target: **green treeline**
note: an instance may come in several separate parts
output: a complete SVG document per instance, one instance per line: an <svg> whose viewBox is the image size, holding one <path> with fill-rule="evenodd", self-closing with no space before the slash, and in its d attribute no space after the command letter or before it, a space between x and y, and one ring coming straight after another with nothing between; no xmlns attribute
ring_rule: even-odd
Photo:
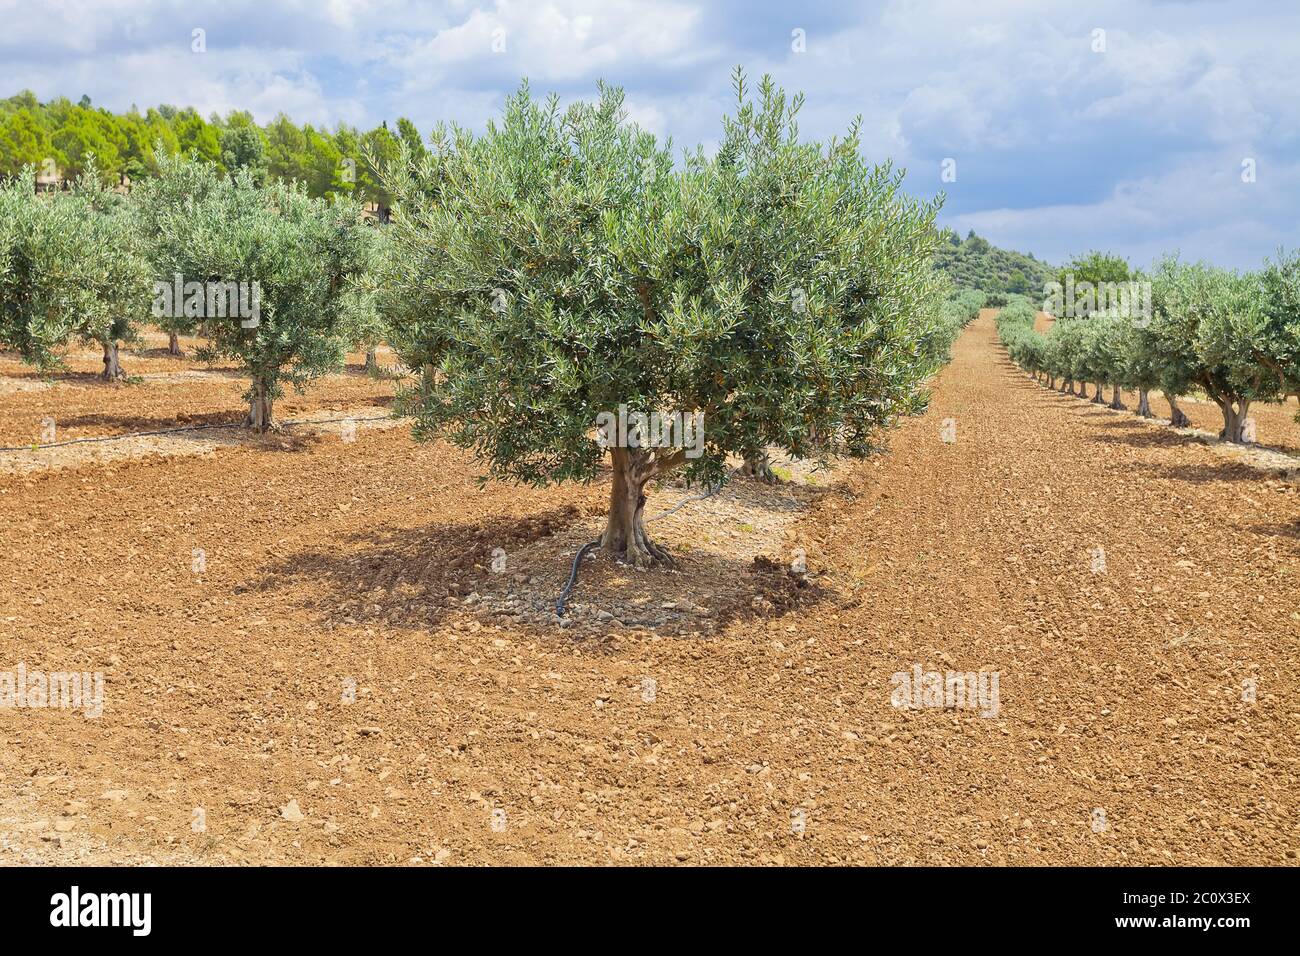
<svg viewBox="0 0 1300 956"><path fill-rule="evenodd" d="M61 97L42 104L30 90L0 101L0 177L14 177L30 164L44 180L73 181L89 167L91 158L107 185L150 177L159 172L154 149L160 144L165 155L195 156L228 172L247 168L256 180L301 181L311 196L348 195L386 207L391 204L368 157L381 165L398 157L403 140L419 155L425 148L413 122L402 117L392 131L386 123L366 132L341 123L333 130L296 124L283 113L262 127L245 110L204 118L195 109L166 105L118 113L94 106L86 95L78 103Z"/></svg>

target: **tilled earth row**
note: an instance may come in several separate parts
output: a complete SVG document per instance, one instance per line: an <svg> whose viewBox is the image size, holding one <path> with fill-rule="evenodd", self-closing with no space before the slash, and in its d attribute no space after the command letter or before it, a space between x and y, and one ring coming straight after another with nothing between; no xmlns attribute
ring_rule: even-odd
<svg viewBox="0 0 1300 956"><path fill-rule="evenodd" d="M13 353L0 352L0 448L74 439L120 435L180 427L242 422L248 408L244 395L250 385L237 368L226 366L210 367L194 361L191 352L182 358L167 356L164 348L155 348L144 354L125 353L122 360L131 380L110 384L99 380L100 360L90 353L70 355L67 370L45 376L19 362ZM352 406L391 406L398 382L388 374L373 377L364 370L364 355L352 354L344 372L328 375L309 383L302 394L286 384L283 397L275 403L275 417L285 421L328 410L344 410ZM386 370L395 366L396 358L385 348L379 357Z"/></svg>
<svg viewBox="0 0 1300 956"><path fill-rule="evenodd" d="M629 573L597 558L580 583L579 599L606 627L564 627L539 615L503 615L467 597L501 590L493 556L533 556L521 588L564 578L568 549L603 512L604 485L535 490L474 482L480 469L461 452L438 443L416 446L403 429L363 431L354 442L281 440L193 457L104 463L42 474L0 476L1 669L104 672L103 715L36 707L0 711L0 860L259 863L1296 863L1300 504L1297 489L1175 433L1040 389L1004 359L987 315L959 338L927 414L902 424L887 455L842 469L792 514L790 489L746 493L731 528L716 501L664 534L682 560L678 572ZM913 671L973 673L980 701L898 695ZM754 554L754 534L785 527L770 555ZM691 519L701 538L737 546L683 549ZM792 552L806 556L808 575L786 573ZM636 606L666 612L631 624ZM698 629L690 616L702 606L714 612Z"/></svg>

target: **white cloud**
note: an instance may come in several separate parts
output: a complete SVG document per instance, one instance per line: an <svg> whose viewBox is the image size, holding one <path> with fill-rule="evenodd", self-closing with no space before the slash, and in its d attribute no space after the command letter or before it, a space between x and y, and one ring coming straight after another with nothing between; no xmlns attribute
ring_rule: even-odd
<svg viewBox="0 0 1300 956"><path fill-rule="evenodd" d="M840 134L861 114L864 154L910 167L909 187L926 196L943 187L950 193L944 221L1053 259L1096 246L1140 256L1161 242L1243 263L1299 239L1300 129L1300 11L1282 5L1102 0L1084 7L1064 0L898 0L855 8L812 0L790 8L755 0L452 0L248 0L181 2L0 0L0 90L34 89L41 98L82 95L113 109L168 102L214 111L249 109L263 122L282 110L299 122L373 124L407 114L426 132L439 119L480 126L525 75L539 94L556 88L567 98L592 95L599 77L626 88L631 117L681 148L716 141L721 113L732 108L729 74L736 63L807 94L800 129L813 138ZM1255 192L1243 194L1234 179L1243 155L1260 160ZM937 164L948 155L959 160L959 182L940 184ZM208 54L190 54L190 31L198 25L208 31ZM790 30L807 28L807 53L790 50ZM1106 52L1092 52L1092 29L1106 29ZM493 31L501 29L506 50L492 53Z"/></svg>

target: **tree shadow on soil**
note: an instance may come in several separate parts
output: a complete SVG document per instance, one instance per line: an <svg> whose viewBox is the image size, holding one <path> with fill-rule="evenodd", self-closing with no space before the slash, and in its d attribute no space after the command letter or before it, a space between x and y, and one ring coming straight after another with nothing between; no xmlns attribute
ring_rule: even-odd
<svg viewBox="0 0 1300 956"><path fill-rule="evenodd" d="M81 428L88 429L102 429L115 434L119 432L128 433L159 430L198 425L217 425L242 426L244 419L242 414L226 410L192 414L179 412L170 416L122 413L111 414L93 413L58 418L58 425L61 430Z"/></svg>
<svg viewBox="0 0 1300 956"><path fill-rule="evenodd" d="M316 402L310 393L288 395L278 401L275 407L277 417L282 420L294 419L304 415L319 413L328 418L342 419L348 417L348 412L345 408L335 411L329 408L329 404L342 404L342 402L327 402L323 405ZM395 402L395 396L390 393L380 393L372 395L350 396L346 403L351 407L370 406L391 410Z"/></svg>
<svg viewBox="0 0 1300 956"><path fill-rule="evenodd" d="M1231 445L1205 435L1182 433L1168 427L1154 427L1140 424L1139 420L1131 421L1118 420L1113 422L1102 422L1102 427L1112 429L1114 433L1097 435L1092 439L1100 443L1123 444L1139 448L1177 448L1192 445L1214 446L1275 452L1296 457L1293 449L1283 446L1255 443L1248 445ZM1247 471L1257 479L1273 474L1284 476L1300 467L1300 458L1297 458L1294 469L1280 466L1273 468L1247 467Z"/></svg>
<svg viewBox="0 0 1300 956"><path fill-rule="evenodd" d="M1115 421L1102 423L1103 427L1116 429L1116 433L1095 435L1093 441L1105 444L1122 444L1140 448L1173 448L1199 444L1204 445L1205 441L1195 436L1182 434L1172 429L1161 429L1141 425L1136 422Z"/></svg>
<svg viewBox="0 0 1300 956"><path fill-rule="evenodd" d="M199 365L167 371L150 371L141 373L141 377L148 383L182 383L196 381L226 380L235 381L247 381L248 375L243 369L233 366L213 366ZM168 356L163 349L163 355L157 357L180 361L176 357ZM126 373L131 374L129 366Z"/></svg>
<svg viewBox="0 0 1300 956"><path fill-rule="evenodd" d="M473 523L435 522L412 528L367 528L331 538L324 546L296 553L273 565L262 580L246 586L244 590L267 591L302 583L322 593L307 604L337 624L354 623L364 619L384 620L397 616L402 624L418 628L438 623L445 615L448 596L469 594L475 581L491 566L494 548L516 547L549 534L577 518L577 508L568 506L527 517L504 517Z"/></svg>
<svg viewBox="0 0 1300 956"><path fill-rule="evenodd" d="M1196 484L1207 484L1223 482L1243 482L1258 483L1268 476L1267 473L1244 463L1224 462L1215 464L1201 463L1190 463L1170 465L1160 465L1148 464L1139 467L1154 473L1159 477Z"/></svg>
<svg viewBox="0 0 1300 956"><path fill-rule="evenodd" d="M1300 547L1300 518L1289 522L1278 522L1263 524L1249 525L1248 529L1263 536L1288 539L1296 542Z"/></svg>
<svg viewBox="0 0 1300 956"><path fill-rule="evenodd" d="M784 563L762 556L744 561L694 549L674 552L676 569L634 570L596 551L585 559L566 613L569 623L562 627L555 615L555 601L567 580L576 551L592 537L592 515L568 505L528 516L503 516L475 522L433 521L415 527L362 529L332 538L318 547L285 557L239 591L266 592L295 587L305 607L315 612L326 628L372 626L424 632L449 624L457 630L498 626L520 635L548 641L608 640L611 634L653 630L658 634L690 636L718 629L734 621L778 615L792 608L824 600L833 595L801 575L792 575Z"/></svg>
<svg viewBox="0 0 1300 956"><path fill-rule="evenodd" d="M37 369L24 366L12 369L8 368L3 369L3 374L12 377L51 383L74 384L80 387L88 387L110 389L128 387L136 383L122 380L110 382L103 379L99 371L82 371L68 370L43 372ZM131 375L130 369L125 367L124 361L124 369L127 375Z"/></svg>
<svg viewBox="0 0 1300 956"><path fill-rule="evenodd" d="M178 362L188 361L197 362L195 355L196 346L182 344L182 355L173 355L166 346L122 349L123 363L128 363L131 358L158 360L170 360ZM216 364L209 365L200 362L196 365L176 371L192 371L241 374L237 366ZM175 374L169 372L161 374Z"/></svg>

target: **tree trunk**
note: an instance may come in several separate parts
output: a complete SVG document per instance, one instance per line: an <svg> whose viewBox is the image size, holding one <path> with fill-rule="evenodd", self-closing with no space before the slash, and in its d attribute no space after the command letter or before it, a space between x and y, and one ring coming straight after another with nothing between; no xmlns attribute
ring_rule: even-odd
<svg viewBox="0 0 1300 956"><path fill-rule="evenodd" d="M250 392L250 412L246 423L250 428L259 433L263 433L273 426L273 401L270 385L261 379L255 379Z"/></svg>
<svg viewBox="0 0 1300 956"><path fill-rule="evenodd" d="M1100 380L1095 383L1095 393L1092 399L1092 402L1098 404L1105 404L1105 400L1103 392L1103 384Z"/></svg>
<svg viewBox="0 0 1300 956"><path fill-rule="evenodd" d="M612 456L613 476L607 525L601 539L601 548L619 560L640 569L648 568L656 564L672 565L672 561L667 551L650 541L644 529L645 484L655 475L654 461L651 454L640 448L612 447L610 451Z"/></svg>
<svg viewBox="0 0 1300 956"><path fill-rule="evenodd" d="M168 353L173 356L181 356L184 354L179 344L178 334L174 331L169 331L169 340Z"/></svg>
<svg viewBox="0 0 1300 956"><path fill-rule="evenodd" d="M1216 404L1218 404L1224 420L1224 427L1218 436L1221 440L1239 444L1245 443L1243 433L1246 417L1250 402L1245 399L1238 400L1235 404L1231 399L1223 398L1215 398Z"/></svg>
<svg viewBox="0 0 1300 956"><path fill-rule="evenodd" d="M1127 410L1123 402L1122 390L1117 383L1113 388L1112 399L1108 407L1115 410Z"/></svg>
<svg viewBox="0 0 1300 956"><path fill-rule="evenodd" d="M1062 382L1060 391L1065 394L1074 394L1074 388L1072 380L1066 377Z"/></svg>
<svg viewBox="0 0 1300 956"><path fill-rule="evenodd" d="M372 374L379 372L379 366L377 360L377 355L375 349L366 350L365 357L365 371Z"/></svg>
<svg viewBox="0 0 1300 956"><path fill-rule="evenodd" d="M1144 418L1150 418L1154 417L1149 402L1149 391L1146 389L1139 389L1139 402L1136 414Z"/></svg>
<svg viewBox="0 0 1300 956"><path fill-rule="evenodd" d="M120 363L119 348L118 343L114 340L102 342L103 352L103 362L104 368L100 379L110 382L121 380L127 378Z"/></svg>
<svg viewBox="0 0 1300 956"><path fill-rule="evenodd" d="M1049 375L1048 377L1047 386L1049 389L1053 389L1056 387L1056 383L1055 376Z"/></svg>
<svg viewBox="0 0 1300 956"><path fill-rule="evenodd" d="M753 478L768 484L780 484L780 479L771 468L769 456L765 451L750 456L746 456L740 472L742 476Z"/></svg>
<svg viewBox="0 0 1300 956"><path fill-rule="evenodd" d="M1171 427L1184 428L1192 426L1190 420L1182 410L1177 405L1175 396L1167 395L1166 397L1171 409L1171 419L1170 423Z"/></svg>

